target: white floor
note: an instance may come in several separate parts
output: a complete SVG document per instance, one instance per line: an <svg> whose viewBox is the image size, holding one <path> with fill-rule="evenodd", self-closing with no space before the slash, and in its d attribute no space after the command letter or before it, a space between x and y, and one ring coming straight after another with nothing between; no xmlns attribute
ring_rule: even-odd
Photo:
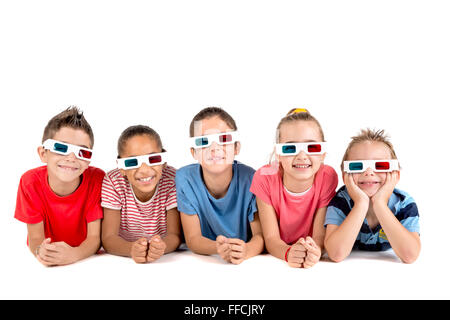
<svg viewBox="0 0 450 320"><path fill-rule="evenodd" d="M69 266L47 268L39 264L24 245L19 249L16 245L15 259L2 259L2 272L0 276L0 299L184 299L193 300L204 299L223 300L246 299L281 299L285 300L298 299L450 299L449 289L448 264L431 259L429 251L425 251L414 264L408 265L401 263L392 251L381 253L353 252L349 258L338 264L332 262L325 258L311 269L292 269L286 263L267 254L254 257L237 266L225 263L217 256L199 256L186 249L166 255L156 263L140 265L134 263L131 259L104 254L97 255Z"/></svg>

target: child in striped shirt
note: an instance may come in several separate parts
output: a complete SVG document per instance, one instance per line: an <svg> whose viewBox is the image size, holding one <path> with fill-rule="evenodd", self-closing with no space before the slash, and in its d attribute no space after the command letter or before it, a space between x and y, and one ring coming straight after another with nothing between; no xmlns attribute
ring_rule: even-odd
<svg viewBox="0 0 450 320"><path fill-rule="evenodd" d="M420 253L419 222L419 216L416 204L412 198L405 192L395 188L400 178L400 167L393 146L382 131L367 130L362 130L359 136L353 137L345 153L341 166L345 185L337 193L328 206L325 222L326 229L325 246L329 256L333 261L338 262L346 258L353 248L372 251L383 251L392 248L398 257L405 263L411 263L415 261Z"/></svg>
<svg viewBox="0 0 450 320"><path fill-rule="evenodd" d="M147 126L138 125L127 128L121 135L118 142L118 168L107 173L104 179L102 189L102 205L104 212L104 218L102 224L102 240L104 249L109 253L122 256L132 257L136 263L152 262L160 258L163 254L171 252L177 249L181 241L181 228L176 196L175 177L176 169L166 164L166 153L162 146L160 136L152 129Z"/></svg>

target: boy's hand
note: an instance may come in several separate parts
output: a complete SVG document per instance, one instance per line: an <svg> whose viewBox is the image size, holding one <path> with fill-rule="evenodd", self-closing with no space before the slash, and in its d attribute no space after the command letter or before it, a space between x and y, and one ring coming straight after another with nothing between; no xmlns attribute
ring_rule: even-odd
<svg viewBox="0 0 450 320"><path fill-rule="evenodd" d="M131 249L131 256L136 263L144 263L148 260L146 260L148 248L148 242L146 238L140 238L133 243Z"/></svg>
<svg viewBox="0 0 450 320"><path fill-rule="evenodd" d="M228 239L231 246L230 259L232 264L239 264L243 262L246 258L247 254L247 245L243 240L239 239L231 238L233 239Z"/></svg>
<svg viewBox="0 0 450 320"><path fill-rule="evenodd" d="M51 239L49 238L47 238L40 244L36 250L36 257L39 262L48 267L53 265L53 264L46 260L47 251L46 246L47 245L51 243Z"/></svg>
<svg viewBox="0 0 450 320"><path fill-rule="evenodd" d="M287 258L289 267L300 268L302 267L304 262L305 262L306 252L307 249L305 247L301 242L305 239L301 238L293 245L292 245L290 250L289 251Z"/></svg>
<svg viewBox="0 0 450 320"><path fill-rule="evenodd" d="M46 266L65 265L73 263L78 260L75 248L71 247L71 246L64 242L55 242L51 243L51 239L48 238L43 241L39 248L38 252L36 256L39 261Z"/></svg>
<svg viewBox="0 0 450 320"><path fill-rule="evenodd" d="M370 201L370 200L366 193L358 187L355 183L351 174L345 172L344 175L343 179L346 186L348 192L351 198L354 202L355 204L358 203L363 203L368 205Z"/></svg>
<svg viewBox="0 0 450 320"><path fill-rule="evenodd" d="M221 235L219 235L216 239L216 245L217 251L221 258L227 262L231 262L231 244L229 243L229 239Z"/></svg>
<svg viewBox="0 0 450 320"><path fill-rule="evenodd" d="M155 235L149 240L149 244L148 251L146 259L147 262L153 262L157 260L162 256L163 256L166 248L166 244L161 238L159 235Z"/></svg>
<svg viewBox="0 0 450 320"><path fill-rule="evenodd" d="M309 268L313 266L320 260L321 254L321 250L320 248L311 237L307 237L306 240L302 239L300 240L304 240L300 242L306 249L307 251L305 261L303 265L305 269Z"/></svg>
<svg viewBox="0 0 450 320"><path fill-rule="evenodd" d="M380 204L387 205L389 199L393 192L395 187L399 181L400 177L400 175L399 171L394 171L392 172L388 172L386 176L386 180L383 186L378 190L376 194L371 197L371 200L373 204Z"/></svg>

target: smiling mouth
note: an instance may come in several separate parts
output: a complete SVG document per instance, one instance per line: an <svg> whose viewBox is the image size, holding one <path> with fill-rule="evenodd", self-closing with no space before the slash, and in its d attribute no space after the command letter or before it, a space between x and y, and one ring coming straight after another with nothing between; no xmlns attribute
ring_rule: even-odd
<svg viewBox="0 0 450 320"><path fill-rule="evenodd" d="M59 168L63 170L70 171L77 171L78 169L78 168L65 165L58 165Z"/></svg>
<svg viewBox="0 0 450 320"><path fill-rule="evenodd" d="M146 183L147 183L151 181L155 178L153 175L152 177L140 178L135 179L139 181L141 182Z"/></svg>
<svg viewBox="0 0 450 320"><path fill-rule="evenodd" d="M225 157L212 157L207 159L209 160L207 161L216 161L214 162L220 161L224 161L225 159Z"/></svg>
<svg viewBox="0 0 450 320"><path fill-rule="evenodd" d="M296 164L291 166L294 168L299 169L307 169L313 166L309 164Z"/></svg>
<svg viewBox="0 0 450 320"><path fill-rule="evenodd" d="M361 182L357 183L363 186L372 186L380 184L380 182L374 181L368 181L366 182Z"/></svg>

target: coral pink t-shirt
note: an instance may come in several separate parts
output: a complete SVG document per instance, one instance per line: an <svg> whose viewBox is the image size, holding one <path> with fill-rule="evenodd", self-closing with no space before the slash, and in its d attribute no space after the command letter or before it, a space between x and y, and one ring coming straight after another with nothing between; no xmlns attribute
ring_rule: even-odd
<svg viewBox="0 0 450 320"><path fill-rule="evenodd" d="M323 164L316 174L312 187L306 192L300 196L291 194L284 186L281 175L278 170L272 171L270 165L266 165L258 170L254 175L250 191L263 201L273 207L276 213L279 225L281 239L288 244L294 244L300 237L312 236L314 216L317 209L326 207L335 194L338 182L338 178L335 170L331 167Z"/></svg>

